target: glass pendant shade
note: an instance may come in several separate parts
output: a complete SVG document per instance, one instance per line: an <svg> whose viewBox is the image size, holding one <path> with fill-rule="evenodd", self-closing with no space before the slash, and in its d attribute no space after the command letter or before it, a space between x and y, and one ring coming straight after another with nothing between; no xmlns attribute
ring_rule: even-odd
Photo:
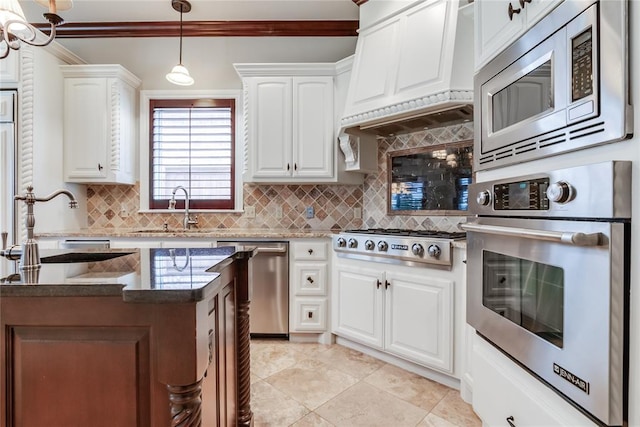
<svg viewBox="0 0 640 427"><path fill-rule="evenodd" d="M166 79L170 82L177 85L188 86L194 84L194 79L190 76L189 72L186 67L181 64L177 64L177 65L173 67L170 73L166 74Z"/></svg>

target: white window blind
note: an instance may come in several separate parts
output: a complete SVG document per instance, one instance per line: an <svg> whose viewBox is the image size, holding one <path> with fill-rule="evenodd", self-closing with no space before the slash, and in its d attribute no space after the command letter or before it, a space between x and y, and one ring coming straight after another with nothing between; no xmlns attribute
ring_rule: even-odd
<svg viewBox="0 0 640 427"><path fill-rule="evenodd" d="M216 106L184 106L185 100L162 101L154 100L151 109L152 119L151 152L152 163L151 167L150 206L154 208L166 209L174 187L181 185L188 190L192 208L233 209L234 187L234 109L233 100L216 100ZM184 197L181 193L177 203Z"/></svg>

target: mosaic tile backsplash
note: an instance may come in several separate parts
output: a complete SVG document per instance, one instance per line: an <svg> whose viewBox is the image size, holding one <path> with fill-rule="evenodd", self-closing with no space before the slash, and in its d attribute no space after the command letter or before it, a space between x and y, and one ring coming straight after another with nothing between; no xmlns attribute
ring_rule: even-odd
<svg viewBox="0 0 640 427"><path fill-rule="evenodd" d="M206 213L198 212L198 228L243 229L283 229L298 230L302 229L317 230L356 228L362 228L362 218L354 218L354 208L362 208L362 186L324 185L262 185L244 184L243 190L245 206L253 206L255 210L255 219L240 213ZM100 185L89 186L87 192L88 224L89 228L160 228L166 221L171 229L182 227L183 210L173 213L138 213L139 205L139 185L125 186ZM314 218L306 219L306 209L309 205L314 208ZM282 219L276 216L278 206L282 208ZM121 214L120 206L125 206L127 214Z"/></svg>
<svg viewBox="0 0 640 427"><path fill-rule="evenodd" d="M368 228L395 228L434 229L446 231L458 231L458 224L467 221L465 216L451 216L387 215L387 174L386 153L392 151L461 141L473 138L473 122L457 125L378 139L378 173L367 175L364 185L267 185L245 184L243 188L244 205L255 207L255 219L240 213L198 213L198 228L243 229L261 229L318 230ZM182 210L175 213L139 213L139 185L129 186L93 185L87 188L88 226L95 229L114 228L160 228L166 221L170 228L180 228L182 223ZM314 218L306 219L306 209L310 205L315 211ZM355 208L361 208L362 218L353 217ZM282 208L282 219L276 216L278 206ZM119 209L125 207L125 215Z"/></svg>
<svg viewBox="0 0 640 427"><path fill-rule="evenodd" d="M466 216L432 216L410 215L387 215L387 153L393 151L420 147L424 147L468 140L473 138L473 122L427 130L413 133L378 139L378 174L370 174L365 178L363 197L364 226L368 228L393 228L424 229L446 231L461 231L457 225L466 221Z"/></svg>

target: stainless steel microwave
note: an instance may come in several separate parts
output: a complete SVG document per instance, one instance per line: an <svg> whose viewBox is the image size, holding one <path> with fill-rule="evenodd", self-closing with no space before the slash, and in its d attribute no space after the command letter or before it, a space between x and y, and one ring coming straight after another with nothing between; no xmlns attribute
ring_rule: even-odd
<svg viewBox="0 0 640 427"><path fill-rule="evenodd" d="M474 146L475 170L483 170L549 156L628 138L633 132L633 114L629 99L628 18L628 1L571 0L565 1L477 72L474 79L475 113L475 142Z"/></svg>

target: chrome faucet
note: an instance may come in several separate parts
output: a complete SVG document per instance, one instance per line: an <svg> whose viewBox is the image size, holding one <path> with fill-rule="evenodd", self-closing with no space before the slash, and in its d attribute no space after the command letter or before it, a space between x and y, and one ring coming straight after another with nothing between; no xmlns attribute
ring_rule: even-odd
<svg viewBox="0 0 640 427"><path fill-rule="evenodd" d="M175 210L176 202L176 198L175 200L176 192L180 189L184 191L185 195L185 212L183 220L183 228L188 230L193 225L198 225L197 219L197 215L194 219L191 219L189 212L189 204L190 200L188 192L186 188L180 185L174 188L172 192L172 197L170 201L169 200L169 205L168 209Z"/></svg>
<svg viewBox="0 0 640 427"><path fill-rule="evenodd" d="M25 196L14 196L15 200L24 201L27 206L27 214L25 220L27 235L27 239L23 245L19 268L23 277L23 283L37 283L41 265L40 261L38 244L34 238L34 233L35 217L33 211L33 205L37 202L46 202L62 194L66 195L70 199L69 208L77 208L78 204L73 194L67 190L58 190L46 197L42 198L37 198L33 192L33 187L29 184Z"/></svg>

